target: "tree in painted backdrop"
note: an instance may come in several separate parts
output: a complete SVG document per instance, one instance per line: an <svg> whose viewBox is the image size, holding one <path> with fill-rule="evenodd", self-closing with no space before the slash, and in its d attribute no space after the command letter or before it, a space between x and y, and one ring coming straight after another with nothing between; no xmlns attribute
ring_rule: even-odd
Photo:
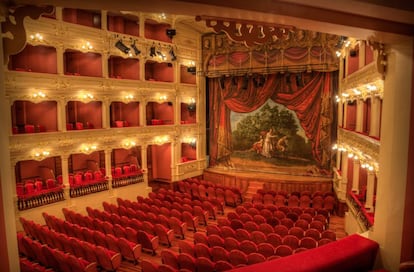
<svg viewBox="0 0 414 272"><path fill-rule="evenodd" d="M306 142L306 140L301 136L297 134L299 129L292 112L285 109L279 109L278 105L271 107L267 102L259 111L254 114L249 114L238 123L235 131L232 132L233 142L233 150L237 150L242 151L251 149L254 143L260 140L260 135L264 135L272 127L278 137L288 136L288 147L287 152L303 158L312 158L311 148L311 144Z"/></svg>

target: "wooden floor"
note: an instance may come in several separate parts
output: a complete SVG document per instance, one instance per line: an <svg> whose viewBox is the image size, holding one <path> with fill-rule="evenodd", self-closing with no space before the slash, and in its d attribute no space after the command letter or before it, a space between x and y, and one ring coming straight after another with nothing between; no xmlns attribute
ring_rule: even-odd
<svg viewBox="0 0 414 272"><path fill-rule="evenodd" d="M340 217L335 215L331 215L330 220L329 229L335 231L337 235L337 239L343 238L347 235L344 228L344 217ZM141 271L140 264L135 265L129 262L123 261L120 267L117 271L126 272ZM147 259L160 264L161 262L160 256L160 252L164 249L169 247L161 246L161 244L157 251L157 256L152 256L147 253L142 253L141 259ZM185 235L187 240L193 242L193 231L187 231ZM178 254L178 241L179 240L175 239L170 249L176 251ZM228 212L234 211L234 208L229 207L225 207L225 213L224 217L226 217ZM208 223L210 225L217 224L217 221L209 220ZM197 231L205 231L205 226L200 226Z"/></svg>

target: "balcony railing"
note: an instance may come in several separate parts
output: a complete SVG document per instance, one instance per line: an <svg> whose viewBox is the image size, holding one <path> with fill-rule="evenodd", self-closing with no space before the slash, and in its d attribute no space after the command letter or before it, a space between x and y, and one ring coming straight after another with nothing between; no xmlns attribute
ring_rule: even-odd
<svg viewBox="0 0 414 272"><path fill-rule="evenodd" d="M63 188L64 187L60 186L59 187L48 189L46 189L28 194L19 195L18 198L17 202L18 210L25 210L45 205L65 200L64 195Z"/></svg>
<svg viewBox="0 0 414 272"><path fill-rule="evenodd" d="M359 199L357 195L353 192L349 192L347 196L347 199L350 204L355 212L356 218L362 225L365 229L365 230L369 230L374 224L374 213L367 211L366 209Z"/></svg>
<svg viewBox="0 0 414 272"><path fill-rule="evenodd" d="M70 197L73 198L82 196L98 192L107 190L109 189L108 185L108 181L106 177L104 179L88 181L89 182L84 182L81 184L71 184L70 189Z"/></svg>
<svg viewBox="0 0 414 272"><path fill-rule="evenodd" d="M126 186L133 184L139 183L144 181L144 179L143 175L141 171L138 171L138 172L126 174L115 176L113 176L112 181L112 187L115 188Z"/></svg>

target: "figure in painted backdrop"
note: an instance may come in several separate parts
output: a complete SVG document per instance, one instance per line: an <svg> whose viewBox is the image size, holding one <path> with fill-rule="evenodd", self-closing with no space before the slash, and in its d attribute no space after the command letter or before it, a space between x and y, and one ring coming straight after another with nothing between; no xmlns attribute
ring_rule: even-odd
<svg viewBox="0 0 414 272"><path fill-rule="evenodd" d="M264 138L263 146L262 151L262 155L267 158L271 158L274 150L274 145L273 143L275 138L277 138L277 137L274 133L273 128L270 128L268 132L266 134Z"/></svg>

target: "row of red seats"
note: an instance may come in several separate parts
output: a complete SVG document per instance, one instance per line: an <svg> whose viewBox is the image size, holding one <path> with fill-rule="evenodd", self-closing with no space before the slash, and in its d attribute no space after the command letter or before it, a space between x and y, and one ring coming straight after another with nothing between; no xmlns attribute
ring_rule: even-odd
<svg viewBox="0 0 414 272"><path fill-rule="evenodd" d="M243 202L242 193L239 188L218 185L210 182L205 181L201 181L194 179L189 179L178 182L178 190L181 192L186 193L191 195L193 199L199 199L203 200L207 198L210 199L218 199L222 201L229 206L235 207Z"/></svg>
<svg viewBox="0 0 414 272"><path fill-rule="evenodd" d="M322 231L328 228L328 222L325 216L321 214L319 214L312 216L309 214L305 213L298 216L296 213L290 213L286 214L281 211L275 211L274 214L275 215L271 214L265 217L263 215L259 214L252 216L248 213L243 213L239 214L234 212L229 212L227 216L230 221L230 225L236 227L242 225L248 226L246 225L256 226L256 229L258 225L268 226L269 228L273 228L278 225L284 225L289 228L295 226L299 227L305 230L309 228L316 228Z"/></svg>
<svg viewBox="0 0 414 272"><path fill-rule="evenodd" d="M159 193L150 192L148 198L138 198L138 201L150 205L155 205L161 207L165 207L169 209L174 208L181 211L183 204L187 204L193 206L200 206L207 210L211 218L216 219L216 213L224 214L224 201L220 201L219 199L205 199L201 200L197 199L193 199L189 194L176 191L168 190L163 189L158 192Z"/></svg>
<svg viewBox="0 0 414 272"><path fill-rule="evenodd" d="M42 214L48 226L57 233L67 235L66 241L72 238L78 243L78 246L71 244L74 254L81 257L86 257L86 251L84 251L84 244L80 241L89 243L93 245L101 246L105 248L121 255L125 259L137 263L141 254L141 245L134 242L129 241L123 237L119 237L112 234L105 234L102 232L77 225L57 218L46 213ZM53 231L48 235L59 240L63 235L53 237ZM65 240L60 242L64 244ZM70 247L68 247L69 251Z"/></svg>
<svg viewBox="0 0 414 272"><path fill-rule="evenodd" d="M20 271L23 272L46 272L51 270L42 265L25 257L21 257L23 256L19 257Z"/></svg>
<svg viewBox="0 0 414 272"><path fill-rule="evenodd" d="M103 202L104 211L108 213L103 212L95 215L96 216L111 217L113 223L120 222L121 226L127 224L129 219L137 221L136 225L138 229L143 229L142 222L135 218L136 214L135 210L131 208L126 208L123 206L118 206L114 204L111 204L107 202ZM176 217L172 217L169 215L168 217L161 213L157 213L157 223L158 223L164 226L168 229L172 229L176 238L185 239L185 232L187 229L187 223L183 222Z"/></svg>
<svg viewBox="0 0 414 272"><path fill-rule="evenodd" d="M336 204L336 200L333 196L329 195L325 197L321 196L316 196L312 198L307 195L303 195L299 197L296 195L291 195L288 197L278 194L274 196L270 194L266 194L263 196L258 193L252 197L252 203L256 204L257 203L261 203L266 205L271 204L278 206L299 207L303 208L312 207L316 209L323 208L327 209L328 211L333 212L334 208Z"/></svg>
<svg viewBox="0 0 414 272"><path fill-rule="evenodd" d="M57 271L84 271L91 272L98 271L96 262L92 262L56 248L53 248L49 246L20 233L17 235L18 243L19 253L27 257L31 260L37 262L41 265L47 268L51 268ZM73 266L74 270L70 270Z"/></svg>
<svg viewBox="0 0 414 272"><path fill-rule="evenodd" d="M154 256L157 248L158 248L159 240L159 236L154 236L148 233L142 229L142 224L138 220L134 220L124 217L123 220L120 216L118 223L112 224L112 220L110 221L104 221L106 218L101 217L101 220L93 216L100 211L94 208L94 213L88 216L85 216L65 208L63 210L65 217L67 221L80 226L88 229L97 231L107 235L113 235L117 237L121 237L126 239L136 244L140 244L143 251L151 252Z"/></svg>
<svg viewBox="0 0 414 272"><path fill-rule="evenodd" d="M63 182L61 179L57 180L52 179L48 179L44 182L41 178L36 180L27 180L23 183L17 183L16 186L16 192L18 197L21 198L29 198L44 194L49 194L47 193L61 191L63 187Z"/></svg>
<svg viewBox="0 0 414 272"><path fill-rule="evenodd" d="M281 195L287 198L292 195L295 195L299 198L304 195L306 195L310 197L311 198L318 196L326 197L327 196L335 196L335 194L331 191L324 192L320 191L315 191L313 194L312 192L307 190L301 191L294 191L289 193L289 192L281 190L278 191L270 189L271 190L263 189L259 189L258 188L257 193L262 195L263 197L265 194L269 194L273 196L273 197L277 195Z"/></svg>
<svg viewBox="0 0 414 272"><path fill-rule="evenodd" d="M104 169L100 170L98 170L94 171L88 170L84 172L70 173L69 176L69 183L71 187L75 187L88 185L91 184L105 180L105 176Z"/></svg>
<svg viewBox="0 0 414 272"><path fill-rule="evenodd" d="M114 167L111 168L112 177L115 178L125 177L132 176L140 174L142 174L142 169L138 168L139 167L135 164L129 164L131 165L126 165Z"/></svg>
<svg viewBox="0 0 414 272"><path fill-rule="evenodd" d="M119 267L122 258L120 254L114 251L110 250L107 246L96 244L92 234L86 229L87 233L83 234L82 231L75 232L69 222L61 220L53 216L47 216L49 221L46 221L50 224L52 218L54 219L53 224L59 220L61 224L54 224L51 226L43 226L31 220L27 220L21 217L20 220L24 229L25 233L42 243L48 246L74 255L83 258L92 263L96 263L102 267ZM98 251L103 254L99 257L96 252L98 246L102 247ZM69 241L71 237L76 238L70 243ZM52 226L58 226L57 229L53 229Z"/></svg>
<svg viewBox="0 0 414 272"><path fill-rule="evenodd" d="M248 239L258 243L266 241L267 237L272 234L276 234L282 238L287 235L294 235L300 238L307 236L311 237L318 241L322 238L328 238L332 240L336 240L336 235L334 231L328 230L319 230L315 228L310 228L306 230L296 226L289 228L284 225L278 225L271 229L261 227L267 225L263 224L259 225L258 229L253 229L250 231L241 227L236 229L235 229L229 224L223 224L222 226L220 221L218 226L219 230L214 231L210 230L214 227L209 227L208 229L210 233L214 233L224 238L231 237L241 241Z"/></svg>

